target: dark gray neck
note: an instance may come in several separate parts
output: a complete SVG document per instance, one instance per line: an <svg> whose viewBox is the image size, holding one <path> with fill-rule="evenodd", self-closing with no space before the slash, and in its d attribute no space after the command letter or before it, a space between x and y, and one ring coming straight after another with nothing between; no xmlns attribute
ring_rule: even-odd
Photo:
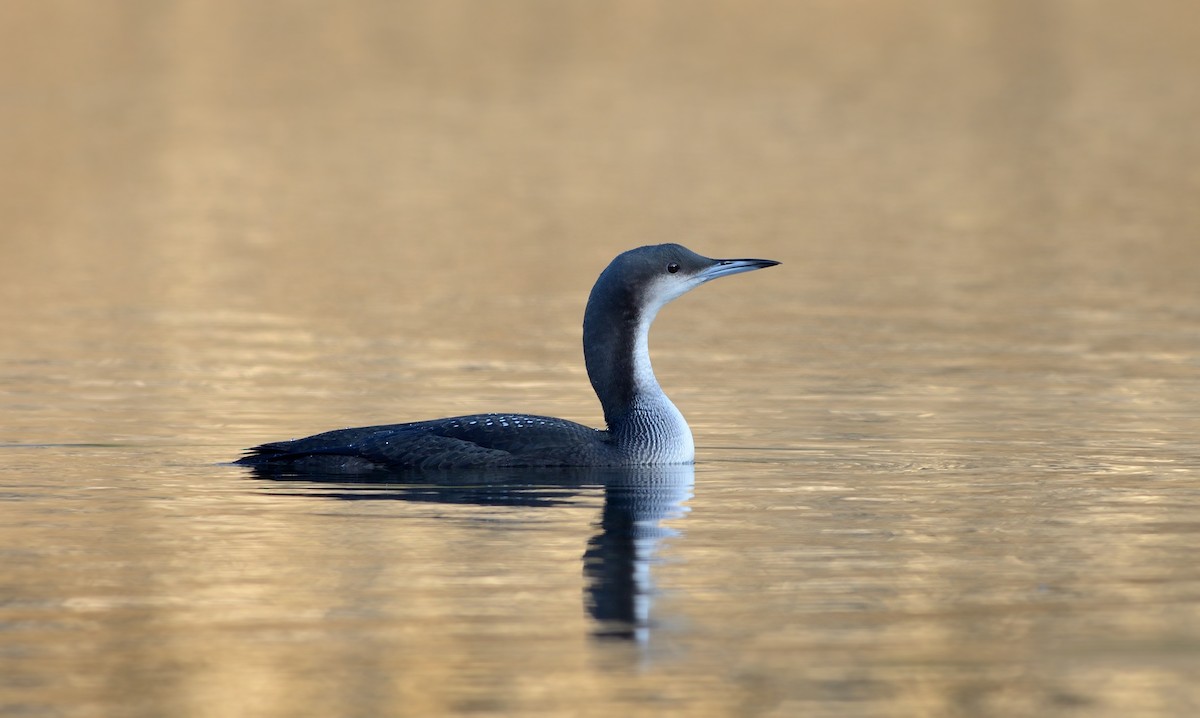
<svg viewBox="0 0 1200 718"><path fill-rule="evenodd" d="M583 334L585 361L590 381L601 403L606 423L618 446L636 460L664 463L691 463L694 454L691 432L682 416L659 386L650 362L648 346L649 329L658 309L622 292L611 291L602 281L593 290L585 312Z"/></svg>
<svg viewBox="0 0 1200 718"><path fill-rule="evenodd" d="M590 381L600 401L608 427L613 430L630 412L640 396L662 394L649 364L648 353L648 327L643 326L642 312L633 306L622 307L593 292L586 309L583 328L583 339L585 362ZM647 371L639 371L639 355Z"/></svg>

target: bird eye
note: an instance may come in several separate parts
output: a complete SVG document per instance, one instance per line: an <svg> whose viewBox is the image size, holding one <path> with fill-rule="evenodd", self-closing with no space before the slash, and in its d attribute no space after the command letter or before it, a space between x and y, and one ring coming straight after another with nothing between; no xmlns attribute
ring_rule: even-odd
<svg viewBox="0 0 1200 718"><path fill-rule="evenodd" d="M675 263L669 263L666 268L668 272L674 274L680 270L679 264Z"/></svg>

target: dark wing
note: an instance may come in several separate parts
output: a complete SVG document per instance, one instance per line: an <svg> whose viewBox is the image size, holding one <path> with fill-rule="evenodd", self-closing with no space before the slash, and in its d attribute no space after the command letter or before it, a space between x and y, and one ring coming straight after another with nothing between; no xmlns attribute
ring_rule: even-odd
<svg viewBox="0 0 1200 718"><path fill-rule="evenodd" d="M608 433L561 419L531 415L483 414L412 423L336 430L293 441L268 443L254 448L240 463L259 465L269 463L299 463L320 457L344 457L349 464L398 468L421 468L428 469L491 466L577 466L603 463L608 447Z"/></svg>

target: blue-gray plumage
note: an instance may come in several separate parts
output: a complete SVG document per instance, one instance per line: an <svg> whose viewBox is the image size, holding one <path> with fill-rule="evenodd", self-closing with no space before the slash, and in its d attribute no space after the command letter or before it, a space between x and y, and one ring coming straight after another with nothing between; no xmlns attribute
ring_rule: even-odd
<svg viewBox="0 0 1200 718"><path fill-rule="evenodd" d="M301 439L263 444L252 449L237 464L328 471L357 471L382 468L539 467L564 466L619 466L692 463L695 449L689 426L658 385L649 360L648 330L661 306L711 279L779 264L765 259L708 259L674 243L636 248L617 256L600 275L589 296L583 323L583 345L588 376L603 408L607 429L599 430L562 419L520 414L483 414L401 424L335 430Z"/></svg>

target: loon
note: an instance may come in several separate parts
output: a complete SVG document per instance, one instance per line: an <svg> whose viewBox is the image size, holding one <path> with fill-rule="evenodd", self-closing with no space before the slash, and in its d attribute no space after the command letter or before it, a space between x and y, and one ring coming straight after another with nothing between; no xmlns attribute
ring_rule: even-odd
<svg viewBox="0 0 1200 718"><path fill-rule="evenodd" d="M650 363L647 338L651 324L663 305L712 279L780 264L766 259L710 259L675 243L634 248L617 256L600 275L589 296L583 321L583 344L587 374L602 407L607 428L602 430L561 419L535 415L491 413L398 424L334 430L295 440L267 443L250 449L236 463L264 468L338 472L407 469L449 469L483 467L585 467L692 464L695 452L691 430L682 415L659 386Z"/></svg>

